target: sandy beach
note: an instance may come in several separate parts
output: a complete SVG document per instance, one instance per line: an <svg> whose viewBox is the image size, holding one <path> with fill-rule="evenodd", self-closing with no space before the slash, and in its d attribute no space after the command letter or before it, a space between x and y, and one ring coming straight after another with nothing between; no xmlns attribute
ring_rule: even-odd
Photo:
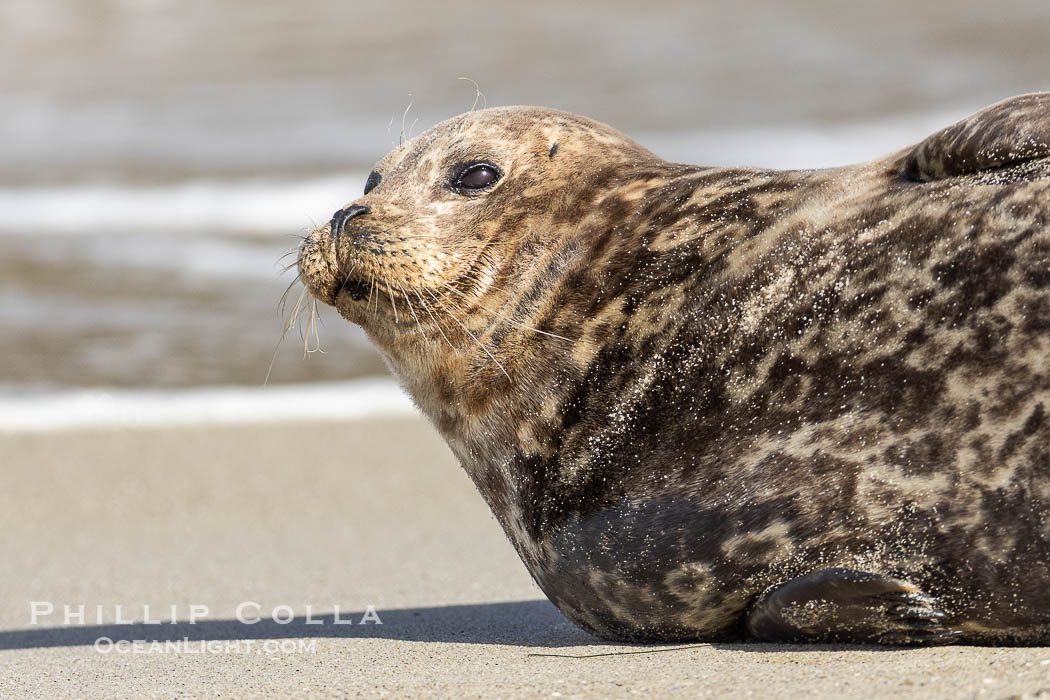
<svg viewBox="0 0 1050 700"><path fill-rule="evenodd" d="M6 481L0 493L0 535L5 559L0 575L0 697L269 696L324 697L391 695L515 697L625 696L648 694L700 697L1050 697L1050 648L975 648L895 649L756 645L700 645L678 650L603 644L567 622L536 588L484 503L433 430L418 417L318 423L72 431L0 435Z"/></svg>

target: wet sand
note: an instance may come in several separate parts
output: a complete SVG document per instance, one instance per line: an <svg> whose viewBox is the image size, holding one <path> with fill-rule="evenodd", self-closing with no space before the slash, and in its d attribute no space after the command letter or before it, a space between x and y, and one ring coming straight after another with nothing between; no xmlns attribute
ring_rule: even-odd
<svg viewBox="0 0 1050 700"><path fill-rule="evenodd" d="M1050 697L1050 648L974 648L896 649L754 645L701 645L678 651L604 644L572 626L541 596L482 501L438 437L418 418L322 424L93 431L0 436L5 485L0 491L0 696L246 696L335 697L391 693L448 696L623 696L649 694L707 697ZM146 640L137 653L94 647L97 638ZM63 606L85 606L84 624L63 624ZM358 623L372 605L382 624L334 624L337 605L340 618ZM53 604L54 611L29 624L32 602ZM147 643L186 640L181 651L155 652ZM530 654L581 655L639 651L654 652L584 658L534 656ZM190 605L207 605L208 613L189 625ZM272 611L283 619L286 604L297 616L286 625L268 619ZM241 616L265 618L252 626L237 621L237 606L248 603ZM277 654L261 648L272 640L278 644ZM118 604L121 618L138 624L116 625Z"/></svg>

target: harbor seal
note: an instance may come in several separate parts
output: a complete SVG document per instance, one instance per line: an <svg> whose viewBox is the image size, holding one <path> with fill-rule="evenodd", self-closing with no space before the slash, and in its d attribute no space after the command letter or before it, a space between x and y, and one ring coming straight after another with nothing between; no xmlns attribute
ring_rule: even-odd
<svg viewBox="0 0 1050 700"><path fill-rule="evenodd" d="M1013 644L1050 643L1050 98L1050 93L1017 97L994 105L887 158L849 167L796 171L694 166L665 161L608 126L568 113L533 107L492 108L456 116L395 149L375 166L364 192L301 243L297 267L309 292L364 328L408 393L438 429L485 499L540 588L571 621L602 638L633 641L734 640Z"/></svg>

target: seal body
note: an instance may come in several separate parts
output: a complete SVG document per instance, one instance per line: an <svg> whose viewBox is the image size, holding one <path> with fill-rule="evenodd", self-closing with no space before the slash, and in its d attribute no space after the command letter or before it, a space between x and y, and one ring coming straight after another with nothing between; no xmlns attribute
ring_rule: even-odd
<svg viewBox="0 0 1050 700"><path fill-rule="evenodd" d="M464 114L409 141L378 163L366 193L303 241L298 268L311 293L366 329L401 382L444 437L481 492L541 589L570 620L604 638L641 641L758 639L900 643L1050 643L1050 94L1008 99L881 161L828 170L794 171L699 167L665 162L607 126L571 114L538 108L498 108Z"/></svg>

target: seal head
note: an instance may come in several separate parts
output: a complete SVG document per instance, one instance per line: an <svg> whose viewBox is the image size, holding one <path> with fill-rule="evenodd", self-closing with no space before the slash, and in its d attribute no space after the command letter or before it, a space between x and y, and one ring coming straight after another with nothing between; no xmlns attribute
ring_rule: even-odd
<svg viewBox="0 0 1050 700"><path fill-rule="evenodd" d="M469 113L439 125L399 147L376 165L362 197L347 205L301 244L298 269L312 294L364 328L428 415L436 418L446 437L462 442L463 431L505 432L517 416L538 410L548 397L547 388L539 389L532 402L522 402L521 387L535 375L545 385L568 356L590 357L591 345L580 337L579 320L596 300L574 289L584 279L599 287L607 276L588 262L587 251L612 246L615 233L636 202L678 176L700 169L667 163L607 126L572 114L537 108L509 107Z"/></svg>

